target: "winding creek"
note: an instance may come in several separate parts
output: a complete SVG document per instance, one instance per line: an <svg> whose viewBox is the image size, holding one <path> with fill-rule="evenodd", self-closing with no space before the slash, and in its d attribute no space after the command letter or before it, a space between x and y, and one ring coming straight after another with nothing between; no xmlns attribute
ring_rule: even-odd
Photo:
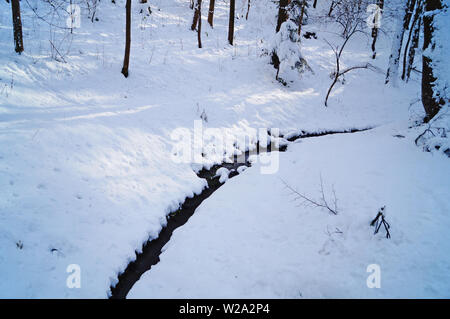
<svg viewBox="0 0 450 319"><path fill-rule="evenodd" d="M203 169L197 173L198 177L206 179L208 186L199 194L191 198L186 198L180 208L167 216L167 224L161 231L158 237L150 240L145 243L141 253L136 253L136 260L129 263L125 271L118 276L118 282L114 287L110 287L111 292L110 299L124 299L133 286L145 272L149 270L160 261L159 257L162 252L162 248L168 243L174 231L185 224L194 213L198 206L224 184L219 181L220 177L216 175L217 170L221 168L226 168L230 171L229 178L239 175L238 170L239 166L245 166L250 167L249 156L273 151L274 150L282 152L286 151L288 145L283 145L278 148L272 150L270 143L267 148L260 148L258 144L256 149L250 152L246 152L239 158L235 156L233 163L223 163L219 165L215 165L208 169ZM337 131L332 130L319 132L306 132L302 131L297 135L286 138L287 141L292 142L298 139L324 136L334 134L342 134L366 131L374 127L367 127L369 128L343 130Z"/></svg>

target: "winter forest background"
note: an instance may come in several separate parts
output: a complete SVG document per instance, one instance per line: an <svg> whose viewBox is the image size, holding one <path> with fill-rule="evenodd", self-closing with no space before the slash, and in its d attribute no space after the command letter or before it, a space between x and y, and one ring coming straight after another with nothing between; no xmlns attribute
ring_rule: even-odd
<svg viewBox="0 0 450 319"><path fill-rule="evenodd" d="M450 298L450 209L449 76L449 0L15 0L0 0L0 298L384 298ZM381 278L369 277L373 271L381 273ZM182 155L190 154L187 160L176 160Z"/></svg>

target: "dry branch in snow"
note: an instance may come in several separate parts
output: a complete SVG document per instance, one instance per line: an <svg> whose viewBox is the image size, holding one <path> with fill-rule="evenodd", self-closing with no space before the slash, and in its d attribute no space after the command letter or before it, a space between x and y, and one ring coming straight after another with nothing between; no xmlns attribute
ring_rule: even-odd
<svg viewBox="0 0 450 319"><path fill-rule="evenodd" d="M321 195L319 199L317 200L307 196L305 194L301 193L291 186L288 183L281 179L281 180L285 186L291 193L295 195L295 200L301 200L303 205L311 205L315 207L326 208L331 214L336 215L338 214L337 199L334 187L332 185L332 197L331 195L332 207L329 203L329 200L326 199L323 183L322 177L320 177L320 191Z"/></svg>

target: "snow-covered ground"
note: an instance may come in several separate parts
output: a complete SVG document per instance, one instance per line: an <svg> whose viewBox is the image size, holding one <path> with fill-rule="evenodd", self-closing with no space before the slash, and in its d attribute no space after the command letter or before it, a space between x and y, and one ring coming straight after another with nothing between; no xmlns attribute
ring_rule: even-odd
<svg viewBox="0 0 450 319"><path fill-rule="evenodd" d="M211 197L204 201L186 225L176 230L161 256L161 261L143 276L130 291L129 298L316 298L448 298L450 294L450 248L448 230L450 223L450 201L448 197L450 167L445 157L419 152L410 138L398 138L396 128L391 125L382 128L360 133L326 136L301 140L289 146L288 151L280 154L280 169L276 174L261 175L257 164L246 170L238 177L230 180ZM328 199L332 198L331 184L334 186L338 202L338 215L331 215L328 210L301 204L284 183L315 200L320 199L320 175ZM383 227L376 236L369 224L382 206L386 206L386 218L390 226L391 239L386 239ZM366 284L368 276L367 267L373 264L380 265L381 287L369 289Z"/></svg>
<svg viewBox="0 0 450 319"><path fill-rule="evenodd" d="M227 1L217 1L214 30L203 20L203 49L197 49L196 34L189 30L192 16L188 0L150 0L152 15L138 13L147 6L134 3L130 75L126 80L121 73L124 44L124 0L116 0L116 5L102 0L96 13L99 20L93 23L84 15L79 29L63 41L68 32L47 25L22 2L25 52L19 56L13 53L10 3L0 3L0 297L107 298L110 286L147 239L156 237L168 215L187 197L200 192L207 183L195 175L192 164L171 161L174 142L170 134L178 128L194 131L194 121L202 119L204 128L229 129L235 136L249 135L254 146L256 128L279 128L285 133L295 130L316 131L374 127L380 127L370 132L305 140L282 154L279 173L260 176L257 164L227 184L204 203L187 225L178 231L159 264L132 291L132 297L205 296L207 291L215 291L218 296L340 296L449 296L449 263L445 256L449 207L447 175L449 161L439 153L429 154L414 145L414 140L425 128L409 128L413 121L423 116L418 78L396 89L384 85L384 74L363 70L348 74L345 85L337 85L325 109L323 102L334 66L334 54L324 39L336 45L342 43L336 28L323 18L325 7L310 10L310 22L304 30L317 32L318 39L303 40L302 53L314 72L285 87L275 80L275 71L262 52L274 35L277 7L269 0L252 1L248 22L244 18L247 1L237 0L235 47L227 45ZM342 212L336 217L319 210L298 208L289 201L289 193L280 186L280 177L306 193L315 195L320 171L326 182L335 184ZM360 34L348 44L341 59L348 66L370 60L370 39ZM381 205L386 205L393 238L388 240L372 235L368 223ZM384 289L374 291L365 288L366 263L380 263ZM379 39L376 66L385 69L390 48L389 31ZM68 289L66 266L77 263L81 268L81 289ZM45 3L29 0L29 4L39 3L39 12L46 12ZM50 36L63 57L51 51ZM174 270L176 260L182 260L186 267ZM234 152L234 144L228 144L227 155ZM336 226L344 232L340 235L332 233ZM194 269L201 264L202 278ZM401 134L404 140L391 136Z"/></svg>

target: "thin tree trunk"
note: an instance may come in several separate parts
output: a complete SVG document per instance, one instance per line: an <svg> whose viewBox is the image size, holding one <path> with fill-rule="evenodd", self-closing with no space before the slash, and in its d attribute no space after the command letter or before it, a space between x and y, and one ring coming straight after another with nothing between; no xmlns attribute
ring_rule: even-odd
<svg viewBox="0 0 450 319"><path fill-rule="evenodd" d="M248 0L248 6L246 16L246 20L248 20L249 10L250 10L251 2L252 1Z"/></svg>
<svg viewBox="0 0 450 319"><path fill-rule="evenodd" d="M331 3L328 14L329 18L331 16L332 12L333 11L336 4L336 1L338 0L333 0Z"/></svg>
<svg viewBox="0 0 450 319"><path fill-rule="evenodd" d="M416 51L418 47L419 43L420 36L420 32L422 21L421 16L419 16L419 19L417 24L414 30L413 38L412 39L412 43L409 49L408 65L407 66L406 81L408 81L410 77L411 71L413 67Z"/></svg>
<svg viewBox="0 0 450 319"><path fill-rule="evenodd" d="M20 8L20 4L19 0L12 0L11 3L12 10L13 26L14 37L15 47L15 52L19 53L19 54L24 51L23 42L22 25L21 21Z"/></svg>
<svg viewBox="0 0 450 319"><path fill-rule="evenodd" d="M355 25L355 26L347 35L345 39L345 40L340 48L336 47L336 48L332 47L331 44L329 44L333 50L335 54L336 62L336 71L334 79L332 83L327 92L326 98L325 101L325 105L327 108L328 104L328 99L331 92L335 84L337 83L339 76L343 74L340 70L340 58L344 49L346 45L350 39L357 31L357 26L359 25ZM345 72L347 72L351 69L349 69Z"/></svg>
<svg viewBox="0 0 450 319"><path fill-rule="evenodd" d="M336 59L336 71L334 79L332 83L327 92L325 100L325 103L324 103L327 108L328 105L328 99L331 92L334 86L337 82L339 77L340 68L340 64L339 61L340 57L335 51Z"/></svg>
<svg viewBox="0 0 450 319"><path fill-rule="evenodd" d="M121 72L127 79L128 75L129 61L130 55L131 35L131 0L127 0L126 5L126 38L125 53L123 67Z"/></svg>
<svg viewBox="0 0 450 319"><path fill-rule="evenodd" d="M313 7L315 9L317 4L317 0L314 0Z"/></svg>
<svg viewBox="0 0 450 319"><path fill-rule="evenodd" d="M405 13L403 17L403 21L398 21L394 40L392 46L391 54L389 58L389 63L386 75L385 84L387 84L392 80L394 86L396 86L400 58L404 35L406 22L408 18L408 12L410 3L409 1L405 7Z"/></svg>
<svg viewBox="0 0 450 319"><path fill-rule="evenodd" d="M211 27L213 27L214 10L215 8L215 0L210 0L209 6L208 17L208 22Z"/></svg>
<svg viewBox="0 0 450 319"><path fill-rule="evenodd" d="M398 75L398 71L401 53L403 43L404 33L409 27L410 20L412 13L411 5L414 8L416 0L408 0L408 1L405 7L405 12L403 18L403 25L397 28L396 35L393 45L391 54L389 60L389 64L386 76L385 85L392 79L395 87Z"/></svg>
<svg viewBox="0 0 450 319"><path fill-rule="evenodd" d="M201 25L202 21L201 16L201 8L202 0L197 0L198 19L198 26L197 30L198 38L198 47L201 48L202 48L201 35Z"/></svg>
<svg viewBox="0 0 450 319"><path fill-rule="evenodd" d="M198 24L199 13L198 10L198 6L196 5L195 7L193 21L191 26L191 30L194 31L196 28Z"/></svg>
<svg viewBox="0 0 450 319"><path fill-rule="evenodd" d="M413 12L416 5L416 0L409 0L407 4L407 6L405 10L404 27L405 30L409 30L409 27Z"/></svg>
<svg viewBox="0 0 450 319"><path fill-rule="evenodd" d="M299 21L298 33L299 37L301 35L301 31L302 27L303 19L306 3L306 0L303 0L301 10Z"/></svg>
<svg viewBox="0 0 450 319"><path fill-rule="evenodd" d="M405 46L403 58L403 65L401 79L405 80L406 75L407 63L407 58L409 50L408 50L412 37L413 33L415 29L415 26L420 17L421 11L421 0L418 0L414 15L409 31L406 45Z"/></svg>
<svg viewBox="0 0 450 319"><path fill-rule="evenodd" d="M288 18L287 6L289 5L290 1L291 0L280 0L279 5L278 19L277 20L276 32L279 32L280 28L282 23L286 21Z"/></svg>
<svg viewBox="0 0 450 319"><path fill-rule="evenodd" d="M442 10L442 5L441 0L425 0L425 8L423 17L424 35L424 42L422 60L422 102L426 113L425 122L429 122L439 111L444 101L439 95L440 93L436 87L436 77L433 68L433 62L432 58L433 52L436 49L437 45L434 32L433 20L437 10Z"/></svg>
<svg viewBox="0 0 450 319"><path fill-rule="evenodd" d="M233 45L234 31L235 10L235 0L230 0L230 8L229 23L228 36L228 40L231 45Z"/></svg>

